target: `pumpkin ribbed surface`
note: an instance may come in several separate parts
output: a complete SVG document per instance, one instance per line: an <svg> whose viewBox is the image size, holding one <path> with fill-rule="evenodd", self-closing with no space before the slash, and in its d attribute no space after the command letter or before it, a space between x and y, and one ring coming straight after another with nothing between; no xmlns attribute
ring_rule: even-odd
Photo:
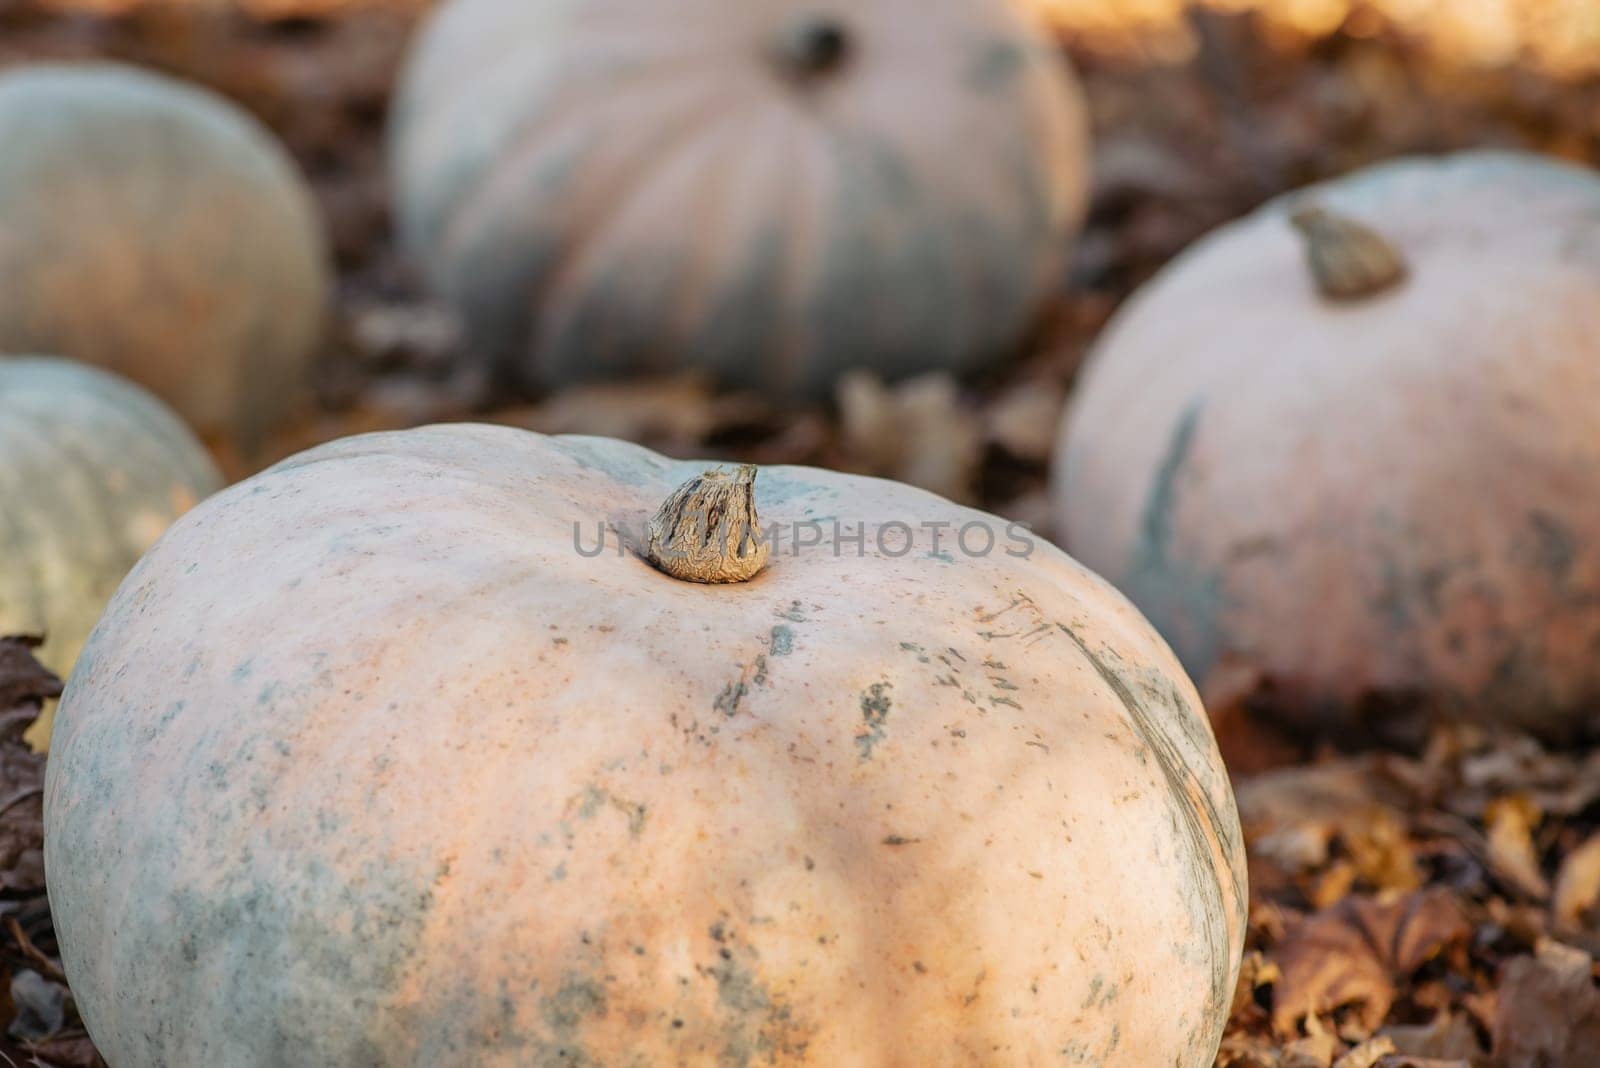
<svg viewBox="0 0 1600 1068"><path fill-rule="evenodd" d="M401 233L436 288L461 310L479 348L506 368L542 384L694 364L738 384L805 392L825 391L844 368L864 366L886 375L977 367L1015 343L1058 281L1068 240L1084 209L1089 172L1082 95L1052 42L1006 0L883 0L820 8L808 0L660 3L655 0L454 0L425 31L403 80L391 138Z"/></svg>
<svg viewBox="0 0 1600 1068"><path fill-rule="evenodd" d="M97 617L126 573L175 518L220 486L221 479L205 450L166 407L142 390L107 373L60 359L0 357L0 562L0 634L44 634L49 638L37 655L51 669L66 676Z"/></svg>

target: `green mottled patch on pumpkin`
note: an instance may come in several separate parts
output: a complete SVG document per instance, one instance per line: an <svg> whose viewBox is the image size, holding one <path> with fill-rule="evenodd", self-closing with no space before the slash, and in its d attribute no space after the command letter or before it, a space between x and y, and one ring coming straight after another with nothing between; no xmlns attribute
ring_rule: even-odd
<svg viewBox="0 0 1600 1068"><path fill-rule="evenodd" d="M997 39L980 44L974 55L967 80L970 86L979 92L993 92L1008 89L1027 66L1027 54L1021 45L1012 40Z"/></svg>
<svg viewBox="0 0 1600 1068"><path fill-rule="evenodd" d="M572 824L573 820L585 822L592 820L605 808L610 808L624 816L630 836L637 837L643 832L648 816L648 806L619 796L597 784L592 783L568 800L565 809L566 816L562 821L561 826L570 846L574 835Z"/></svg>
<svg viewBox="0 0 1600 1068"><path fill-rule="evenodd" d="M862 761L871 760L875 747L886 739L885 725L893 702L888 694L892 684L887 682L875 683L861 695L860 704L862 718L866 729L854 737Z"/></svg>
<svg viewBox="0 0 1600 1068"><path fill-rule="evenodd" d="M540 1012L545 1022L557 1036L570 1037L586 1020L604 1018L607 1014L608 1006L605 988L594 981L570 975L555 992L540 999Z"/></svg>
<svg viewBox="0 0 1600 1068"><path fill-rule="evenodd" d="M722 1040L719 1063L730 1068L787 1063L779 1058L802 1057L809 1042L808 1030L798 1022L791 1008L765 985L758 974L756 949L742 942L727 924L719 921L708 930L716 950L712 963L696 970L716 983L718 1002L723 1014L718 1026Z"/></svg>
<svg viewBox="0 0 1600 1068"><path fill-rule="evenodd" d="M1203 407L1197 402L1186 411L1174 431L1155 474L1140 517L1139 537L1123 585L1129 596L1169 639L1188 672L1197 677L1204 677L1219 656L1219 621L1225 601L1220 575L1200 570L1182 558L1176 544L1176 514L1181 483L1190 461Z"/></svg>

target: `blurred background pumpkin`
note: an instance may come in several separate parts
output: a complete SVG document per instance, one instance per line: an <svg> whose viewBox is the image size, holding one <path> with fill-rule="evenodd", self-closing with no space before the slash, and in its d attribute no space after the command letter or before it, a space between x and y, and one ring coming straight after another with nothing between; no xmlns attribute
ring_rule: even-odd
<svg viewBox="0 0 1600 1068"><path fill-rule="evenodd" d="M149 387L204 432L221 434L251 449L305 396L307 369L321 336L330 283L325 242L314 205L290 157L259 123L213 93L154 74L114 64L43 64L0 74L0 343L0 353L52 352L104 366Z"/></svg>
<svg viewBox="0 0 1600 1068"><path fill-rule="evenodd" d="M199 441L164 404L140 388L112 374L70 361L50 358L0 357L0 602L0 634L44 635L38 657L57 674L67 675L98 616L128 570L178 516L221 486L220 474ZM49 736L49 715L37 723L29 739L42 746Z"/></svg>
<svg viewBox="0 0 1600 1068"><path fill-rule="evenodd" d="M1123 309L1092 353L1065 421L1056 472L1059 527L1069 551L1119 584L1165 633L1218 709L1243 699L1314 733L1424 736L1417 715L1513 724L1563 738L1600 731L1600 190L1597 174L1530 155L1470 153L1391 163L1295 194L1213 234L1182 255Z"/></svg>
<svg viewBox="0 0 1600 1068"><path fill-rule="evenodd" d="M472 344L499 369L540 386L694 365L728 383L825 397L843 371L860 366L891 378L932 369L968 371L1012 350L1055 289L1087 196L1089 165L1083 100L1076 80L1048 38L1007 0L874 0L842 6L795 0L661 4L656 0L452 0L423 32L399 88L391 150L401 237L435 289L462 314Z"/></svg>

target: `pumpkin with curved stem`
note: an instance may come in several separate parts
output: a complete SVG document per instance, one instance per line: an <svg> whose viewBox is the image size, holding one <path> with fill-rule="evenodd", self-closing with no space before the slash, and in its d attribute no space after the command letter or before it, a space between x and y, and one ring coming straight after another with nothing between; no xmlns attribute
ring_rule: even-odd
<svg viewBox="0 0 1600 1068"><path fill-rule="evenodd" d="M130 568L176 517L221 486L221 478L205 450L169 409L142 390L106 372L60 359L0 357L0 604L0 635L30 634L48 637L36 655L53 671L66 677L102 609ZM30 740L42 745L50 731L48 711L29 733Z"/></svg>
<svg viewBox="0 0 1600 1068"><path fill-rule="evenodd" d="M425 32L403 79L392 134L392 162L401 235L436 289L460 310L478 350L511 372L541 384L697 364L738 385L826 393L841 372L857 365L887 376L978 367L1017 342L1059 280L1068 240L1084 211L1089 169L1084 105L1074 78L1047 37L1007 0L881 0L840 6L793 0L660 5L652 0L454 0Z"/></svg>
<svg viewBox="0 0 1600 1068"><path fill-rule="evenodd" d="M459 425L353 438L293 458L201 505L145 558L106 613L63 700L46 788L47 858L53 914L74 993L96 1044L114 1065L433 1064L960 1065L1078 1060L1123 1068L1210 1066L1233 992L1244 922L1244 862L1230 788L1194 692L1169 652L1126 601L1051 546L1008 538L1000 521L905 486L796 467L711 473L619 442Z"/></svg>
<svg viewBox="0 0 1600 1068"><path fill-rule="evenodd" d="M1242 700L1304 730L1413 739L1434 715L1514 723L1560 738L1600 728L1600 498L1592 490L1600 442L1600 175L1553 161L1514 154L1475 153L1387 164L1286 199L1209 237L1174 263L1118 316L1090 359L1063 426L1057 469L1058 525L1070 550L1123 588L1173 643L1213 708Z"/></svg>
<svg viewBox="0 0 1600 1068"><path fill-rule="evenodd" d="M307 366L320 334L329 282L326 246L310 196L287 154L252 117L208 91L118 64L24 66L0 75L0 337L0 352L49 352L105 366L153 390L205 434L226 432L247 448L257 443L304 390Z"/></svg>

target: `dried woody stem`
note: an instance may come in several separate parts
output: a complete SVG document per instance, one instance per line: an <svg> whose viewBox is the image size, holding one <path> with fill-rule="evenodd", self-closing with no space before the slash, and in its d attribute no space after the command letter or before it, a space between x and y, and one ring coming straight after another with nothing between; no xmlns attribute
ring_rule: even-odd
<svg viewBox="0 0 1600 1068"><path fill-rule="evenodd" d="M831 15L807 12L780 29L773 43L773 53L780 70L789 78L803 82L813 81L836 71L848 61L852 45L851 35L845 23Z"/></svg>
<svg viewBox="0 0 1600 1068"><path fill-rule="evenodd" d="M1290 214L1290 222L1304 238L1307 261L1320 293L1329 300L1343 302L1362 300L1390 290L1404 281L1409 270L1401 254L1378 232L1358 222L1332 213L1318 205L1308 205Z"/></svg>
<svg viewBox="0 0 1600 1068"><path fill-rule="evenodd" d="M689 480L673 492L647 524L646 557L656 568L677 579L706 584L744 582L758 574L767 564L771 549L761 530L754 502L754 482L758 470L752 465L740 465L732 474L719 467Z"/></svg>

